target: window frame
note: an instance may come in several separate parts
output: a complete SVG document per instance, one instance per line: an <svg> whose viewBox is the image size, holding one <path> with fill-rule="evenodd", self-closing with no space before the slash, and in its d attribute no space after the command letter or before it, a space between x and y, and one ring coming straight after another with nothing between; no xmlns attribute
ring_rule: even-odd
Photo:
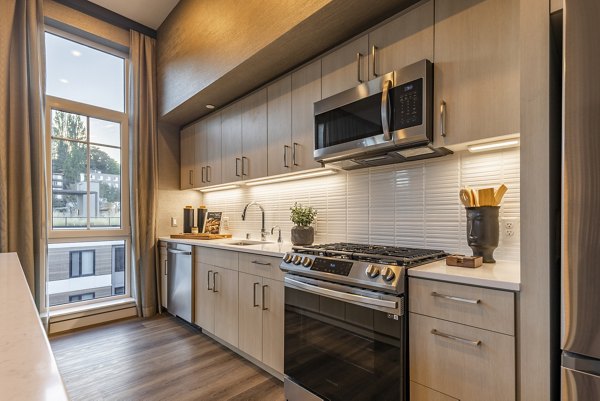
<svg viewBox="0 0 600 401"><path fill-rule="evenodd" d="M94 276L96 275L96 249L86 249L84 250L69 251L69 279L74 278ZM84 252L92 252L93 257L92 259L93 263L92 268L92 274L83 274L83 262L82 253ZM79 275L75 276L72 275L73 269L73 254L77 254L75 253L79 253L79 264L78 269Z"/></svg>
<svg viewBox="0 0 600 401"><path fill-rule="evenodd" d="M89 293L85 293L79 294L69 295L69 301L66 305L77 302L78 303L88 301L92 301L96 299L95 294L95 292L87 292ZM82 299L83 295L84 297L86 295L92 295L92 298L90 299L85 299L87 300ZM72 299L76 297L79 297L79 300Z"/></svg>

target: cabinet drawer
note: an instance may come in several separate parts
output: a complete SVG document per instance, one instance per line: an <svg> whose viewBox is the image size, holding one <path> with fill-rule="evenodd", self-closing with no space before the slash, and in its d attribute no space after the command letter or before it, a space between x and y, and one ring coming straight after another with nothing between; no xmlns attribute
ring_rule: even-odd
<svg viewBox="0 0 600 401"><path fill-rule="evenodd" d="M280 269L281 258L247 253L239 253L239 271L279 281L283 281L284 274Z"/></svg>
<svg viewBox="0 0 600 401"><path fill-rule="evenodd" d="M195 253L196 263L201 263L233 270L238 270L238 254L236 251L232 251L196 246L195 248Z"/></svg>
<svg viewBox="0 0 600 401"><path fill-rule="evenodd" d="M420 383L442 393L450 395L464 401L515 401L515 338L510 336L412 313L410 313L409 321L410 365L410 380Z"/></svg>
<svg viewBox="0 0 600 401"><path fill-rule="evenodd" d="M410 384L410 401L459 401L458 399L451 397L419 384L415 382L411 381Z"/></svg>
<svg viewBox="0 0 600 401"><path fill-rule="evenodd" d="M514 294L510 292L429 280L409 278L409 311L421 314L511 335L514 335L515 326L514 319Z"/></svg>

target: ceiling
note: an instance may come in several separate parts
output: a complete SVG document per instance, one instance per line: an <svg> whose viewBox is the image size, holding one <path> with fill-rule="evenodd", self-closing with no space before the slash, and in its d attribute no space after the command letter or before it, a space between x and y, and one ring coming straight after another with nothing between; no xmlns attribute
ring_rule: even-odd
<svg viewBox="0 0 600 401"><path fill-rule="evenodd" d="M126 1L120 0L89 0L89 1L114 12L155 30L159 27L172 10L180 0L130 0Z"/></svg>

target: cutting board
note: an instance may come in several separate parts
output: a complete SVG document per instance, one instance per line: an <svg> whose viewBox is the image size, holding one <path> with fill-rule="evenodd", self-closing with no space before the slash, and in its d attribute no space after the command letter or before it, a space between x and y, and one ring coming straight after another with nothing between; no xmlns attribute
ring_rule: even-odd
<svg viewBox="0 0 600 401"><path fill-rule="evenodd" d="M197 234L174 234L170 235L171 238L180 239L187 239L208 240L219 239L232 238L232 234L214 234L204 233L201 233Z"/></svg>

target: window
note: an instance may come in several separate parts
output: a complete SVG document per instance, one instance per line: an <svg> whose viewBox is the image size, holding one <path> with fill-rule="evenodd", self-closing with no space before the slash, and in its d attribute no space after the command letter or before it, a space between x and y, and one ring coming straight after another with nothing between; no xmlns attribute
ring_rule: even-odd
<svg viewBox="0 0 600 401"><path fill-rule="evenodd" d="M114 271L117 272L123 272L125 267L125 260L124 247L122 246L113 246L113 261Z"/></svg>
<svg viewBox="0 0 600 401"><path fill-rule="evenodd" d="M125 287L123 286L119 286L121 287L115 287L115 290L114 295L120 295L125 294Z"/></svg>
<svg viewBox="0 0 600 401"><path fill-rule="evenodd" d="M95 293L93 292L89 292L91 293L87 293L75 295L70 295L69 298L69 303L81 301L90 300L95 298Z"/></svg>
<svg viewBox="0 0 600 401"><path fill-rule="evenodd" d="M84 251L70 251L70 273L69 277L72 278L88 276L92 276L95 275L95 250L86 250Z"/></svg>

